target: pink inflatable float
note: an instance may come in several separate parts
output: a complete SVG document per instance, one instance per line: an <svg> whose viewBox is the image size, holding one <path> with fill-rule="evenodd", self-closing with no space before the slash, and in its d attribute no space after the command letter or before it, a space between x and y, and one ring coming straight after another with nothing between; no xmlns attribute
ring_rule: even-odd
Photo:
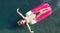
<svg viewBox="0 0 60 33"><path fill-rule="evenodd" d="M23 17L21 18L25 19L23 20L22 21L23 24L27 22L31 24L34 24L40 21L41 21L46 18L50 15L52 14L52 10L50 5L48 3L44 3L42 4L41 4L38 6L32 9L25 14L25 16L23 16L20 12L19 13L17 8L17 13ZM20 20L19 24L21 22Z"/></svg>
<svg viewBox="0 0 60 33"><path fill-rule="evenodd" d="M22 16L22 18L23 18L22 20L20 20L17 22L19 26L20 24L25 24L25 22L30 32L30 33L34 33L34 31L31 30L31 28L30 28L29 24L33 25L33 24L37 23L48 17L49 16L52 14L52 9L51 8L51 6L48 3L43 3L43 4L41 4L38 6L32 9L26 13L26 15L24 17L23 14L19 12L19 9L17 9L17 12L20 16ZM25 19L23 20L23 19Z"/></svg>
<svg viewBox="0 0 60 33"><path fill-rule="evenodd" d="M50 5L48 3L44 3L36 7L31 10L29 10L33 13L40 12L39 16L38 14L37 17L34 19L38 22L41 21L47 17L52 14L52 10Z"/></svg>

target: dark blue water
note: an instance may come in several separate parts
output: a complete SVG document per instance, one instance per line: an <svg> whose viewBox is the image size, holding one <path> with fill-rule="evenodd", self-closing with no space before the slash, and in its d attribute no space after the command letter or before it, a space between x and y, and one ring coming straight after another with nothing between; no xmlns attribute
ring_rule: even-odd
<svg viewBox="0 0 60 33"><path fill-rule="evenodd" d="M29 33L29 32L26 26L18 26L17 23L18 20L22 19L21 16L18 15L16 11L17 8L20 8L21 11L20 12L24 15L26 12L39 5L42 3L49 3L51 5L53 12L51 16L50 14L50 16L39 23L36 24L30 27L36 32L34 33L60 33L60 0L0 0L0 33Z"/></svg>

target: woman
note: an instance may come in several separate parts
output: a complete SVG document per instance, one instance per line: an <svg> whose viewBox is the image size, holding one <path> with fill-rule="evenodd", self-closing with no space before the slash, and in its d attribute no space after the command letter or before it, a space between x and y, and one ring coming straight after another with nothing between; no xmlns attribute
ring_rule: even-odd
<svg viewBox="0 0 60 33"><path fill-rule="evenodd" d="M18 25L23 24L25 24L27 22L32 25L44 19L49 16L52 12L52 10L49 4L45 3L43 4L42 4L38 6L35 8L33 8L33 9L26 13L26 18L25 16L24 20L18 21Z"/></svg>
<svg viewBox="0 0 60 33"><path fill-rule="evenodd" d="M23 25L27 22L31 24L34 24L37 22L34 20L36 16L35 14L34 14L30 11L26 13L26 17L24 19L20 20L17 22L19 26L20 25L22 24ZM33 23L33 22L34 22L35 23Z"/></svg>

